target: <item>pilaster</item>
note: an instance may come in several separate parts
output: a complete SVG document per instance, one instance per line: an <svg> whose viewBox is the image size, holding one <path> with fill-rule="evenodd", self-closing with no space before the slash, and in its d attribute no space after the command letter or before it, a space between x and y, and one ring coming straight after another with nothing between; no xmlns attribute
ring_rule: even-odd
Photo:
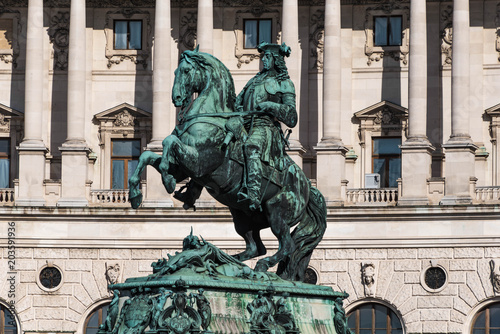
<svg viewBox="0 0 500 334"><path fill-rule="evenodd" d="M328 206L341 206L344 202L344 198L342 198L342 183L345 178L345 157L348 150L344 145L321 145L321 143L316 147L314 148L317 154L317 187L324 196Z"/></svg>

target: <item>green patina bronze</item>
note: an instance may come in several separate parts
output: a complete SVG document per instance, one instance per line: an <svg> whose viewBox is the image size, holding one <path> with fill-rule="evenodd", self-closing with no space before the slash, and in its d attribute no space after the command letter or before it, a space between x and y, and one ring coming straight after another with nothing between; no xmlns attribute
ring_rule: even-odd
<svg viewBox="0 0 500 334"><path fill-rule="evenodd" d="M279 242L279 251L258 261L254 270L264 272L279 263L277 272L281 277L291 280L303 280L312 252L322 238L326 228L326 205L323 197L286 153L286 139L280 128L280 122L292 128L297 122L294 85L289 78L284 58L290 54L290 48L284 45L262 43L258 48L263 54L263 70L251 79L239 95L235 96L233 79L227 68L215 57L197 50L184 52L176 71L172 95L173 103L182 109L178 115L179 123L171 135L164 139L162 156L149 151L141 155L138 166L129 180L130 197L133 208L137 208L143 199L138 187L141 173L147 165L151 165L161 174L162 182L168 193L173 193L177 182L190 178L188 186L175 193L174 197L184 202L184 208L192 207L204 187L218 201L228 206L233 217L236 231L246 241L246 249L233 257L239 261L243 261L266 254L266 249L260 238L260 230L270 227ZM192 99L194 93L198 94L197 99ZM295 225L295 231L289 231Z"/></svg>
<svg viewBox="0 0 500 334"><path fill-rule="evenodd" d="M274 273L256 271L230 256L212 244L191 234L184 239L182 251L152 263L153 273L145 277L129 278L126 282L109 286L114 294L106 319L99 328L99 334L204 334L212 333L231 334L283 334L316 333L350 334L342 304L343 300L349 296L345 293L334 292L331 287L310 285L302 282L284 280Z"/></svg>

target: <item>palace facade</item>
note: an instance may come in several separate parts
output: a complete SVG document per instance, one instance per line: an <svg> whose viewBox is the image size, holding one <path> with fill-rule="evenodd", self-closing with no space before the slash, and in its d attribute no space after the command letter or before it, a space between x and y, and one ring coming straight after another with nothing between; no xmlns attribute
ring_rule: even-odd
<svg viewBox="0 0 500 334"><path fill-rule="evenodd" d="M309 265L307 281L350 293L344 305L349 316L349 325L356 334L462 333L491 334L500 331L500 145L500 2L489 0L282 0L231 1L227 0L0 0L0 234L2 242L0 269L0 333L96 333L112 297L106 285L153 272L150 263L177 251L190 230L232 254L242 251L245 243L235 232L229 211L204 193L197 203L197 211L186 210L163 189L158 172L148 169L140 186L145 196L142 207L134 211L128 202L127 180L142 151L161 152L161 142L175 127L177 111L171 102L172 78L182 52L196 47L219 58L232 72L237 94L259 70L260 62L256 46L261 40L289 45L293 52L286 62L296 89L299 122L291 134L289 153L324 195L328 204L327 230ZM270 253L278 247L270 231L262 233Z"/></svg>

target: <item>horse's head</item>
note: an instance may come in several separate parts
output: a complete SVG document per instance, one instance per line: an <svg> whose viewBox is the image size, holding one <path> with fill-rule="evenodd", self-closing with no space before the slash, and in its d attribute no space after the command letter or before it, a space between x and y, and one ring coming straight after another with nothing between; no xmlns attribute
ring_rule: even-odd
<svg viewBox="0 0 500 334"><path fill-rule="evenodd" d="M175 78L172 93L172 98L173 104L177 107L185 108L190 104L193 94L199 92L202 87L203 74L200 68L190 55L184 52L178 67L175 71Z"/></svg>

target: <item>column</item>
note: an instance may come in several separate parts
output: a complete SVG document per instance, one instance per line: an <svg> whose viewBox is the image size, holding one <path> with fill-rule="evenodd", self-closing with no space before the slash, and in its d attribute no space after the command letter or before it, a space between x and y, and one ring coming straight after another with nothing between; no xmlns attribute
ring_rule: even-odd
<svg viewBox="0 0 500 334"><path fill-rule="evenodd" d="M302 155L306 152L299 140L300 130L300 107L301 71L301 50L299 42L298 21L298 0L284 0L282 7L282 32L281 41L285 43L291 48L291 54L289 58L286 58L286 62L289 75L295 87L296 97L296 108L298 116L298 124L293 128L289 139L290 143L290 149L288 152L289 156L302 168Z"/></svg>
<svg viewBox="0 0 500 334"><path fill-rule="evenodd" d="M444 205L471 204L472 200L469 188L470 178L474 176L475 151L478 147L473 144L469 133L470 109L469 101L470 93L470 43L469 0L453 0L453 33L452 66L451 136L444 146L445 150L445 196L440 203Z"/></svg>
<svg viewBox="0 0 500 334"><path fill-rule="evenodd" d="M344 145L340 136L341 122L341 7L340 0L325 0L325 7L324 51L323 76L323 111L321 116L323 125L322 130L322 139L315 148L317 152L317 182L319 190L322 192L329 205L338 205L343 202L341 191L342 181L345 177L345 154L348 150Z"/></svg>
<svg viewBox="0 0 500 334"><path fill-rule="evenodd" d="M162 154L162 141L173 131L175 124L171 122L172 118L172 113L176 113L171 101L171 90L172 86L171 77L174 73L171 73L171 10L170 1L161 0L157 0L155 10L154 44L153 57L153 86L152 139L146 148L160 155ZM148 165L147 170L147 191L144 199L143 206L148 207L169 207L173 206L173 202L170 196L163 187L160 174L152 167Z"/></svg>
<svg viewBox="0 0 500 334"><path fill-rule="evenodd" d="M43 0L29 0L28 7L26 51L25 88L25 101L24 138L19 147L19 192L16 201L16 205L25 206L40 206L45 205L43 183L45 176L45 156L47 149L42 139L43 93L44 82L43 77L44 60L43 43L44 38L43 19Z"/></svg>
<svg viewBox="0 0 500 334"><path fill-rule="evenodd" d="M428 198L427 181L431 176L432 151L434 150L426 135L427 111L427 42L426 35L426 0L411 0L410 15L410 38L409 81L409 121L408 138L401 147L402 157L402 192L397 205L425 205L429 203Z"/></svg>
<svg viewBox="0 0 500 334"><path fill-rule="evenodd" d="M67 116L67 139L59 149L62 154L62 177L61 197L57 204L59 206L88 206L85 190L87 175L88 157L89 149L85 139L86 90L86 7L85 0L71 0L70 9L70 20L68 66L68 93Z"/></svg>
<svg viewBox="0 0 500 334"><path fill-rule="evenodd" d="M198 0L197 31L197 45L199 45L199 51L205 52L213 55L213 0Z"/></svg>

